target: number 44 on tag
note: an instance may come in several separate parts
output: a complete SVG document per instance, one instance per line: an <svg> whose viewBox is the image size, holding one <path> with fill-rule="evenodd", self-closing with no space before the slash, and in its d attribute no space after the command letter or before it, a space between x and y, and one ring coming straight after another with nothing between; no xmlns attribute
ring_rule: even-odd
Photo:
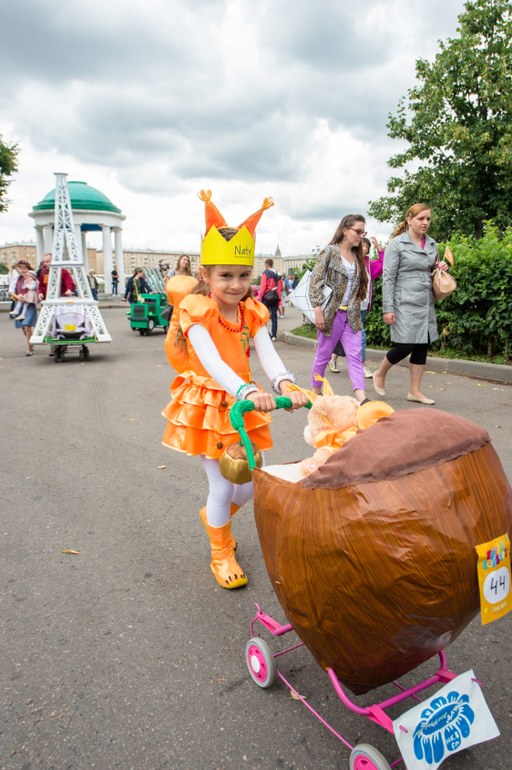
<svg viewBox="0 0 512 770"><path fill-rule="evenodd" d="M478 557L477 568L481 602L481 610L482 624L484 625L504 616L512 609L510 542L508 533L492 541L476 546Z"/></svg>

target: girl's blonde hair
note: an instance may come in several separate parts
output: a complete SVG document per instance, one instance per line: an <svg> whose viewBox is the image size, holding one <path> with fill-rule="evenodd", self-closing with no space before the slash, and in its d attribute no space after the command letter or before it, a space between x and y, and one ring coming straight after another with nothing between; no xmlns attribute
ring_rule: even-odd
<svg viewBox="0 0 512 770"><path fill-rule="evenodd" d="M398 225L395 229L390 238L390 240L404 233L408 228L407 218L413 218L417 216L424 211L430 210L430 206L423 203L417 203L410 207L411 208L407 211L405 220Z"/></svg>

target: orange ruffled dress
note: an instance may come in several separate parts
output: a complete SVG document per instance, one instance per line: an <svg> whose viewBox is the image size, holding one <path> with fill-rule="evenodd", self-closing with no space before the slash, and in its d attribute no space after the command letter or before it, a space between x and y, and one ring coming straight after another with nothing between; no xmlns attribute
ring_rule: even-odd
<svg viewBox="0 0 512 770"><path fill-rule="evenodd" d="M162 413L168 420L162 444L190 455L203 455L211 459L219 459L225 447L239 440L239 434L233 431L229 418L229 410L236 399L218 385L203 367L188 339L186 354L172 344L166 344L166 350L170 363L179 373L170 387L172 399ZM243 304L245 323L240 333L227 329L223 324L233 329L235 325L227 322L221 315L216 301L201 295L190 294L181 301L179 309L179 324L185 336L190 326L199 324L208 331L224 362L247 384L252 380L249 359L249 341L268 321L269 315L265 305L248 298ZM269 414L253 411L246 415L245 423L248 434L260 450L270 449L272 444L269 426L271 419Z"/></svg>

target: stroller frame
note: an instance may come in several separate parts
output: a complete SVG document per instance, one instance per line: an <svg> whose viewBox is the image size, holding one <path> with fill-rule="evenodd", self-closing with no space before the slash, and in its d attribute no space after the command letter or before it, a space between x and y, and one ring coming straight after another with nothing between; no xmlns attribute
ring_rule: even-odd
<svg viewBox="0 0 512 770"><path fill-rule="evenodd" d="M350 769L352 770L387 770L404 762L401 757L389 765L380 752L365 743L354 747L318 714L276 668L274 659L303 646L301 642L287 649L273 654L263 640L254 636L254 625L258 620L274 637L280 637L294 630L292 624L282 625L265 614L256 603L257 613L251 622L251 638L246 646L245 655L250 675L257 685L265 689L271 686L277 675L303 704L343 743L352 751ZM391 682L401 691L396 695L370 707L361 707L352 702L344 690L333 669L326 669L336 693L344 705L352 712L368 718L394 735L393 722L384 710L409 698L422 702L416 694L438 683L446 684L459 676L447 669L446 653L439 651L440 666L436 674L410 688L405 688L396 681ZM399 727L406 732L406 728ZM475 679L478 685L482 684Z"/></svg>

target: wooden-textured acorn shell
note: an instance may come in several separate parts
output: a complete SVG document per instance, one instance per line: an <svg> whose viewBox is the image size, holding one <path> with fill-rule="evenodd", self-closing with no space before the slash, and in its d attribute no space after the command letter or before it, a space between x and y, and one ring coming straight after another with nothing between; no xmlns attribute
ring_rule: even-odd
<svg viewBox="0 0 512 770"><path fill-rule="evenodd" d="M224 478L236 484L241 485L252 481L252 471L250 470L246 452L244 446L237 442L228 446L222 455L219 461L220 471ZM262 459L257 446L252 440L251 443L257 469L262 467Z"/></svg>
<svg viewBox="0 0 512 770"><path fill-rule="evenodd" d="M397 679L451 644L480 610L476 546L512 531L512 490L486 431L456 416L420 408L392 414L347 442L320 469L301 482L283 481L259 469L253 472L255 520L268 574L288 621L324 669L333 668L341 682L357 695Z"/></svg>

